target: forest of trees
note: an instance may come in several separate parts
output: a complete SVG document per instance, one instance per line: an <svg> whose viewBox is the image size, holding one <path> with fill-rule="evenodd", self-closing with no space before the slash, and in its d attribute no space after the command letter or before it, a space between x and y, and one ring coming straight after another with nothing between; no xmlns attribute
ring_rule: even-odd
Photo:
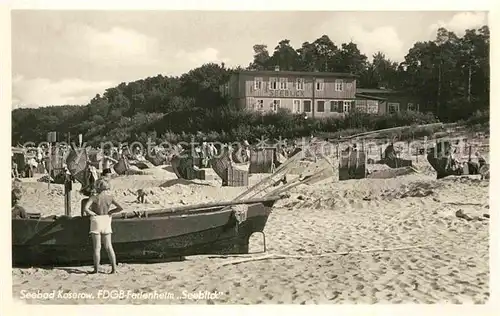
<svg viewBox="0 0 500 316"><path fill-rule="evenodd" d="M271 53L264 44L253 45L254 59L246 69L273 69L277 65L283 70L333 72L350 72L359 76L358 87L368 88L385 87L404 91L419 99L421 110L428 113L402 113L383 116L354 113L344 118L313 119L305 120L299 116L283 111L276 114L259 115L236 108L219 92L219 86L227 82L231 73L242 68L229 69L223 64L205 64L178 77L157 76L121 84L95 96L86 106L49 106L35 109L19 108L12 111L12 140L14 144L30 141L44 141L49 131L74 135L82 133L86 142L95 144L101 141L125 142L130 141L144 141L148 138L166 141L186 140L193 136L224 141L244 138L251 139L276 136L291 137L304 136L318 131L337 132L344 130L366 130L434 122L437 118L445 123L481 117L484 121L489 121L489 105L490 71L489 61L490 41L489 28L485 26L478 29L467 30L462 38L443 28L439 29L435 40L415 43L401 63L390 61L381 51L370 59L360 51L355 43L343 43L338 47L326 34L312 42L304 42L300 48L291 47L289 40L281 40Z"/></svg>

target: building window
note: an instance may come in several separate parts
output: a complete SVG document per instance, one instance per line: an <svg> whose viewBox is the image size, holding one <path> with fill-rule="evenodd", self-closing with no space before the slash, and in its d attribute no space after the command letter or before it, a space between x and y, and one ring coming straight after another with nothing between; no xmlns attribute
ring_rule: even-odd
<svg viewBox="0 0 500 316"><path fill-rule="evenodd" d="M293 113L300 113L302 112L301 107L301 100L294 100L293 103Z"/></svg>
<svg viewBox="0 0 500 316"><path fill-rule="evenodd" d="M229 84L219 85L219 90L224 96L229 94Z"/></svg>
<svg viewBox="0 0 500 316"><path fill-rule="evenodd" d="M343 91L343 81L344 80L339 79L335 80L335 91Z"/></svg>
<svg viewBox="0 0 500 316"><path fill-rule="evenodd" d="M287 86L288 80L287 78L280 78L279 80L280 86L280 90L287 90Z"/></svg>
<svg viewBox="0 0 500 316"><path fill-rule="evenodd" d="M262 89L262 85L263 79L259 77L255 77L257 78L254 78L254 89L256 90L260 90Z"/></svg>
<svg viewBox="0 0 500 316"><path fill-rule="evenodd" d="M297 78L296 81L296 89L299 90L304 90L304 79L302 78Z"/></svg>
<svg viewBox="0 0 500 316"><path fill-rule="evenodd" d="M331 100L330 103L330 112L339 112L339 101L337 100Z"/></svg>
<svg viewBox="0 0 500 316"><path fill-rule="evenodd" d="M277 81L278 82L277 78L270 78L269 81L269 89L272 90L277 90L278 86L278 85Z"/></svg>
<svg viewBox="0 0 500 316"><path fill-rule="evenodd" d="M273 100L272 105L272 111L274 112L278 112L279 109L281 104L281 100L277 99L278 100Z"/></svg>
<svg viewBox="0 0 500 316"><path fill-rule="evenodd" d="M351 112L351 106L352 102L350 101L343 101L343 111L344 113L348 113Z"/></svg>
<svg viewBox="0 0 500 316"><path fill-rule="evenodd" d="M388 113L391 114L399 112L399 103L388 103Z"/></svg>
<svg viewBox="0 0 500 316"><path fill-rule="evenodd" d="M324 83L323 79L316 79L316 90L319 91L323 91L324 87Z"/></svg>
<svg viewBox="0 0 500 316"><path fill-rule="evenodd" d="M319 100L317 102L317 112L324 112L325 110L325 101Z"/></svg>
<svg viewBox="0 0 500 316"><path fill-rule="evenodd" d="M311 101L309 100L304 100L303 103L304 112L308 112L306 113L312 112L311 103Z"/></svg>
<svg viewBox="0 0 500 316"><path fill-rule="evenodd" d="M407 110L410 111L418 112L419 110L419 105L417 104L412 103L408 103Z"/></svg>
<svg viewBox="0 0 500 316"><path fill-rule="evenodd" d="M355 108L357 112L367 112L367 100L361 99L362 100L357 99L359 100L355 100Z"/></svg>
<svg viewBox="0 0 500 316"><path fill-rule="evenodd" d="M256 109L260 111L262 111L264 107L264 100L262 99L258 99L256 102Z"/></svg>
<svg viewBox="0 0 500 316"><path fill-rule="evenodd" d="M378 101L372 100L368 100L367 103L367 112L373 114L379 113L378 112Z"/></svg>

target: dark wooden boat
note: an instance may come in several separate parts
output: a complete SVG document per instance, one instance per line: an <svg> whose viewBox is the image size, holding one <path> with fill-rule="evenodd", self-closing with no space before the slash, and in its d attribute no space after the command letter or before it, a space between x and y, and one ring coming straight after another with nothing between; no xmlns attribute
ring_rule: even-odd
<svg viewBox="0 0 500 316"><path fill-rule="evenodd" d="M113 235L113 245L119 262L169 261L191 255L208 254L241 254L248 253L249 238L254 233L263 231L272 208L278 197L231 202L204 204L144 212L140 214L136 211L132 217L124 217L119 214L114 214L112 223ZM90 264L92 260L92 245L89 233L89 217L74 216L76 217L61 216L61 217L17 219L12 219L12 243L13 265L17 266L70 265ZM243 211L234 204L246 205ZM106 255L101 256L106 261Z"/></svg>

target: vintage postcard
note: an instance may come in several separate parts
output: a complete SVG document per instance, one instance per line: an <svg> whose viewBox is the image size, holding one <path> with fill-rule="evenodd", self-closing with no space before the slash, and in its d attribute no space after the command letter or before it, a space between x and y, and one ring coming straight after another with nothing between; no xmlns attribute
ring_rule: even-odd
<svg viewBox="0 0 500 316"><path fill-rule="evenodd" d="M400 304L486 304L490 299L490 17L488 11L313 11L25 10L11 10L11 189L11 219L12 299L27 304Z"/></svg>

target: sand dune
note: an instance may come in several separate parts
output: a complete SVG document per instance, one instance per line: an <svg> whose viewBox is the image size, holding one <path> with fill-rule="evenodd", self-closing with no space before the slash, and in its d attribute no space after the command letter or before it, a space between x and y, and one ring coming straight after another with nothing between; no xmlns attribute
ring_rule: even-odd
<svg viewBox="0 0 500 316"><path fill-rule="evenodd" d="M324 257L264 260L230 265L222 265L236 258L191 257L182 262L154 264L119 264L119 274L86 275L92 267L13 269L13 296L20 299L21 291L54 290L66 293L87 293L95 295L93 299L86 299L24 300L30 302L55 304L96 303L210 304L227 303L294 303L298 304L321 303L485 303L489 297L489 220L482 214L489 214L488 182L472 178L452 177L436 181L431 168L421 159L416 165L422 172L390 179L368 179L339 182L331 179L310 186L302 185L290 190L290 198L280 201L273 211L266 227L268 253L309 256L323 254ZM120 177L112 181L114 193L129 209L166 207L170 205L193 204L202 199L206 201L229 200L245 188L221 188L218 180L181 183L174 181L175 175L157 167L149 175ZM22 183L25 193L24 204L29 211L38 211L46 215L63 213L63 186L52 185L50 192L45 183ZM173 297L143 299L130 297L121 299L97 298L99 289L151 293L155 291L172 293ZM149 204L135 204L135 191L139 188L147 189ZM184 299L183 294L201 292L219 293L216 298ZM262 241L257 234L251 238L251 252L262 251ZM399 248L419 245L423 248L390 251L360 252L378 248ZM72 202L74 210L79 210L80 196L75 188ZM469 221L455 215L459 210L471 217ZM346 251L358 252L345 255L333 254ZM251 182L255 183L261 176L251 176Z"/></svg>

